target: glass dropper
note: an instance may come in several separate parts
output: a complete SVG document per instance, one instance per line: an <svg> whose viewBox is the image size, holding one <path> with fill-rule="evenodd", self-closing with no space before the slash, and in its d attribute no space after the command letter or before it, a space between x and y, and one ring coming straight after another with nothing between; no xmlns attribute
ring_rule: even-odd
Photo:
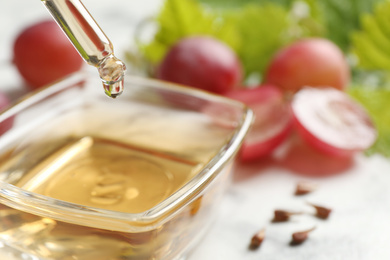
<svg viewBox="0 0 390 260"><path fill-rule="evenodd" d="M124 76L126 69L125 64L120 60L114 56L113 45L101 29L80 0L41 0L45 6L70 40L85 61L89 64L97 68L106 94L110 97L115 98L123 92L124 80Z"/></svg>

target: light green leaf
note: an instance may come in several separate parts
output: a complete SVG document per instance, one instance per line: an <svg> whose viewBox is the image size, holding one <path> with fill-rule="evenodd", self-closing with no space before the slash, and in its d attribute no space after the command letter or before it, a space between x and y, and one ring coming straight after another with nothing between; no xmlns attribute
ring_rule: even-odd
<svg viewBox="0 0 390 260"><path fill-rule="evenodd" d="M238 54L244 66L245 71L248 74L256 72L262 74L269 61L276 51L288 42L289 38L288 32L290 28L290 24L288 18L288 11L284 8L278 5L270 4L264 5L248 5L233 13L226 14L226 19L230 20L236 25L244 46L238 50Z"/></svg>
<svg viewBox="0 0 390 260"><path fill-rule="evenodd" d="M238 8L244 6L248 4L259 4L257 5L271 3L281 5L286 7L290 5L294 0L198 0L198 1L211 6L215 8Z"/></svg>
<svg viewBox="0 0 390 260"><path fill-rule="evenodd" d="M378 4L378 5L375 9L375 14L374 19L375 17L376 22L381 29L385 35L390 35L390 21L389 17L390 11L390 4L389 4L383 3L385 4Z"/></svg>
<svg viewBox="0 0 390 260"><path fill-rule="evenodd" d="M341 47L344 51L348 51L350 44L350 34L351 32L360 28L360 22L359 20L361 15L366 13L370 13L376 3L383 1L384 0L316 0L319 9L322 10L322 19L326 29L326 37L334 42Z"/></svg>
<svg viewBox="0 0 390 260"><path fill-rule="evenodd" d="M361 18L361 30L353 33L351 36L352 42L352 50L358 58L359 66L366 69L383 70L390 70L390 2L385 2L377 5L373 13L364 15Z"/></svg>
<svg viewBox="0 0 390 260"><path fill-rule="evenodd" d="M382 2L386 0L197 0L218 8L241 7L249 3L261 5L268 4L268 3L277 4L286 8L290 8L297 3L306 3L310 8L312 19L319 21L326 30L326 37L328 38L340 46L343 50L347 51L350 43L350 39L349 36L350 32L359 28L359 18L361 14L370 13L376 3Z"/></svg>
<svg viewBox="0 0 390 260"><path fill-rule="evenodd" d="M373 89L365 88L360 86L358 87L354 87L349 90L350 95L364 106L371 116L378 131L378 138L376 142L367 152L368 154L379 153L385 156L390 157L390 102L389 104L390 96L390 89Z"/></svg>

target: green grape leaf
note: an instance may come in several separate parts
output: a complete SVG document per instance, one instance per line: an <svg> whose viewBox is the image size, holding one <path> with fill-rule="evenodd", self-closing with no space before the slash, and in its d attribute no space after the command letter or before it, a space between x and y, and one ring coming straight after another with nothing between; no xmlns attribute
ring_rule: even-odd
<svg viewBox="0 0 390 260"><path fill-rule="evenodd" d="M350 34L351 32L360 28L360 16L365 13L370 13L376 3L383 1L384 0L315 0L318 7L322 12L322 20L326 29L326 34L325 36L334 42L341 47L344 51L348 51L350 44Z"/></svg>
<svg viewBox="0 0 390 260"><path fill-rule="evenodd" d="M238 8L244 6L248 4L259 4L257 5L271 3L281 5L287 7L295 0L197 0L200 2L211 6L215 8L223 8L221 9L230 8Z"/></svg>
<svg viewBox="0 0 390 260"><path fill-rule="evenodd" d="M376 70L390 70L390 2L385 2L377 5L372 14L365 14L361 16L361 30L355 32L351 34L352 44L352 51L358 58L358 66L365 69Z"/></svg>
<svg viewBox="0 0 390 260"><path fill-rule="evenodd" d="M247 5L234 13L225 13L225 19L233 22L237 26L237 30L244 44L237 52L247 74L254 73L262 74L268 63L271 58L278 49L285 45L289 38L288 32L290 28L290 24L287 18L289 14L287 10L279 5L271 4L267 4L263 5Z"/></svg>
<svg viewBox="0 0 390 260"><path fill-rule="evenodd" d="M306 3L311 12L311 15L314 20L318 20L325 30L325 36L341 47L344 51L348 51L350 44L350 32L360 28L360 16L365 13L370 13L376 3L382 2L385 0L197 0L201 2L217 8L239 8L249 3L261 5L268 4L268 3L277 4L286 8L291 8L298 3Z"/></svg>
<svg viewBox="0 0 390 260"><path fill-rule="evenodd" d="M349 94L356 100L363 105L371 116L377 129L378 133L378 138L376 142L366 153L370 154L378 153L390 158L390 106L389 102L390 98L390 89L373 89L365 87L360 86L358 87L353 87L349 89Z"/></svg>
<svg viewBox="0 0 390 260"><path fill-rule="evenodd" d="M181 38L193 35L211 35L219 39L224 42L235 50L241 45L234 26L230 24L228 24L217 15L206 11L199 3L194 0L166 0L164 6L156 19L156 23L158 26L158 30L153 39L150 43L140 43L139 48L140 50L150 62L155 63L161 60L168 49L170 47Z"/></svg>

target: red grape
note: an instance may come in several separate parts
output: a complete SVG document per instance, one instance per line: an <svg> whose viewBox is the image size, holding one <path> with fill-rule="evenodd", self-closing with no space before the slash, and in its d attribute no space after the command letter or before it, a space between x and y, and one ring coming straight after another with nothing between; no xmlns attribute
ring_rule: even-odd
<svg viewBox="0 0 390 260"><path fill-rule="evenodd" d="M377 134L376 130L369 116L366 112L358 103L354 101L344 92L331 88L312 88L306 87L295 94L291 104L297 128L303 139L313 146L321 151L334 156L350 156L355 152L364 150L370 147L376 140Z"/></svg>
<svg viewBox="0 0 390 260"><path fill-rule="evenodd" d="M342 52L335 44L328 40L319 38L309 38L294 43L279 51L271 61L269 66L265 74L265 82L271 84L278 86L285 91L294 92L305 86L319 87L324 86L334 87L341 90L345 89L350 79L350 73L348 65Z"/></svg>
<svg viewBox="0 0 390 260"><path fill-rule="evenodd" d="M240 159L243 161L252 161L271 154L286 138L291 130L292 122L292 118L291 111L288 104L284 102L282 93L277 87L270 85L263 85L257 88L236 90L226 93L227 97L243 102L247 105L254 111L255 117L253 125L244 141L243 147L240 152Z"/></svg>
<svg viewBox="0 0 390 260"><path fill-rule="evenodd" d="M67 75L80 69L83 63L82 59L65 35L54 21L50 20L37 23L25 29L19 34L14 43L13 50L14 52L13 61L21 75L29 86L34 89L53 82Z"/></svg>
<svg viewBox="0 0 390 260"><path fill-rule="evenodd" d="M225 44L213 38L204 36L196 36L186 38L176 43L168 52L159 66L156 76L160 79L201 89L211 92L221 94L233 89L236 85L240 83L242 76L242 71L240 62L234 52Z"/></svg>

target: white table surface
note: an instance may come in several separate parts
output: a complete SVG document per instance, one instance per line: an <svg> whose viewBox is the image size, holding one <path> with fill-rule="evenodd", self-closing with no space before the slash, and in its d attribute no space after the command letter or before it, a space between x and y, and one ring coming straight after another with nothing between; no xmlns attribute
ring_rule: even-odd
<svg viewBox="0 0 390 260"><path fill-rule="evenodd" d="M390 259L390 161L380 156L366 157L358 154L355 164L344 173L331 178L315 179L320 188L316 192L305 197L293 197L295 183L303 178L292 174L287 170L271 164L261 163L250 165L241 165L234 171L235 180L221 203L218 218L189 260L209 260L220 259L227 260L256 259L277 260L281 259L312 260L330 259L335 260L372 260ZM27 25L50 16L39 0L10 0L3 2L0 12L0 28L1 32L0 43L0 89L15 99L26 91L20 78L10 63L12 55L12 42L18 32ZM131 46L135 25L141 20L157 11L163 1L157 0L111 0L107 1L95 0L83 0L84 3L114 44L117 56L122 57L125 50ZM306 200L333 208L330 219L324 221L306 215L297 217L288 223L270 224L274 208L310 210L305 202ZM289 246L292 232L312 227L318 227L304 244L293 247ZM248 246L251 236L262 227L266 227L266 239L258 251L249 251ZM13 259L0 251L0 259Z"/></svg>

